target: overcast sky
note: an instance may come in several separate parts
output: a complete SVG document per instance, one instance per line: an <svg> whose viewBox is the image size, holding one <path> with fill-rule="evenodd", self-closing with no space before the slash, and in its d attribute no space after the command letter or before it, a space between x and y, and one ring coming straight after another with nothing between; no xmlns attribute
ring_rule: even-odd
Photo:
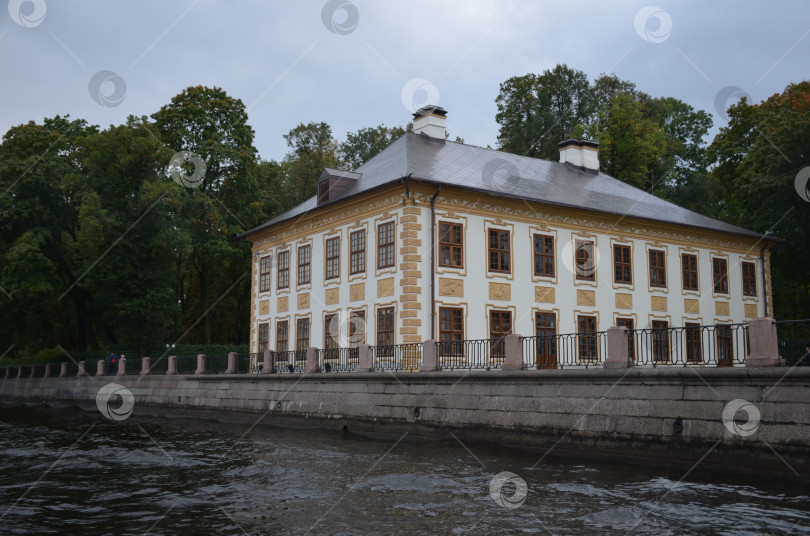
<svg viewBox="0 0 810 536"><path fill-rule="evenodd" d="M499 84L511 76L538 72L562 62L593 77L612 72L654 96L673 96L714 114L715 128L726 123L715 102L732 102L744 92L757 102L810 75L810 4L805 0L761 2L605 2L540 2L528 0L426 1L319 0L288 2L243 2L219 0L131 1L4 0L9 10L0 10L0 129L58 114L80 117L103 127L124 122L127 116L152 114L188 85L219 86L246 104L256 136L255 145L264 159L281 159L287 149L282 135L301 122L327 121L339 140L349 131L382 123L389 126L408 123L412 109L435 99L448 111L448 129L473 145L497 145L496 102Z"/></svg>

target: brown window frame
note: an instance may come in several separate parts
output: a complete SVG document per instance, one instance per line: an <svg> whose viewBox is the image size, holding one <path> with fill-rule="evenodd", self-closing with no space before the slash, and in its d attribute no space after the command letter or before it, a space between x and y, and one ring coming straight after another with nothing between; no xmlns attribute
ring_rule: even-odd
<svg viewBox="0 0 810 536"><path fill-rule="evenodd" d="M703 361L702 352L701 327L699 323L693 322L686 322L684 326L685 350L686 355L685 358L687 363L699 363Z"/></svg>
<svg viewBox="0 0 810 536"><path fill-rule="evenodd" d="M669 336L669 322L664 320L651 320L651 341L653 362L658 363L662 363L669 362L671 358L671 352Z"/></svg>
<svg viewBox="0 0 810 536"><path fill-rule="evenodd" d="M488 272L501 273L511 274L511 234L509 230L496 229L490 228L487 235L488 259ZM503 247L504 243L502 238L506 237L506 248ZM495 247L493 247L493 235L495 238Z"/></svg>
<svg viewBox="0 0 810 536"><path fill-rule="evenodd" d="M302 285L311 284L311 245L307 244L298 247L297 278L297 284Z"/></svg>
<svg viewBox="0 0 810 536"><path fill-rule="evenodd" d="M324 314L324 319L323 330L324 332L323 359L335 359L339 358L338 352L339 344L339 340L332 336L330 325L333 321L340 321L337 313Z"/></svg>
<svg viewBox="0 0 810 536"><path fill-rule="evenodd" d="M533 234L533 251L534 261L533 272L535 277L555 277L555 269L556 241L554 236L538 233ZM547 248L548 244L547 241L551 241L551 252L548 253Z"/></svg>
<svg viewBox="0 0 810 536"><path fill-rule="evenodd" d="M276 352L285 352L289 351L289 324L288 320L279 320L276 324L276 330L277 334L276 341Z"/></svg>
<svg viewBox="0 0 810 536"><path fill-rule="evenodd" d="M667 288L666 259L666 250L649 249L648 253L649 281L650 287L661 288Z"/></svg>
<svg viewBox="0 0 810 536"><path fill-rule="evenodd" d="M268 255L260 258L260 269L259 288L259 292L270 292L271 290L272 255Z"/></svg>
<svg viewBox="0 0 810 536"><path fill-rule="evenodd" d="M439 266L444 267L458 269L464 269L464 229L461 223L442 221L438 221L439 245ZM445 262L445 253L447 259Z"/></svg>
<svg viewBox="0 0 810 536"><path fill-rule="evenodd" d="M457 307L439 307L439 348L441 357L459 357L464 356L464 345L459 342L465 340L464 327L464 309Z"/></svg>
<svg viewBox="0 0 810 536"><path fill-rule="evenodd" d="M349 314L348 337L348 341L349 351L348 355L349 359L359 359L359 345L365 343L366 335L365 310L359 309L361 310L350 310ZM361 320L360 326L362 326L362 335L358 340L355 336L358 328L356 318L360 318Z"/></svg>
<svg viewBox="0 0 810 536"><path fill-rule="evenodd" d="M513 330L512 310L490 310L489 334L490 344L490 359L502 360L505 356L505 339L507 335L512 334ZM507 328L504 324L508 324Z"/></svg>
<svg viewBox="0 0 810 536"><path fill-rule="evenodd" d="M595 281L596 266L595 255L595 242L591 240L575 239L575 279L585 281Z"/></svg>
<svg viewBox="0 0 810 536"><path fill-rule="evenodd" d="M699 291L698 255L694 254L684 253L681 256L682 284L683 290L695 291Z"/></svg>
<svg viewBox="0 0 810 536"><path fill-rule="evenodd" d="M380 269L395 267L396 263L396 255L395 246L396 240L395 231L395 221L381 223L377 225L377 268Z"/></svg>
<svg viewBox="0 0 810 536"><path fill-rule="evenodd" d="M290 250L278 252L277 283L279 290L289 288L289 278L290 256Z"/></svg>
<svg viewBox="0 0 810 536"><path fill-rule="evenodd" d="M258 352L262 353L269 348L269 323L260 323L258 326Z"/></svg>
<svg viewBox="0 0 810 536"><path fill-rule="evenodd" d="M614 276L614 283L631 285L633 284L632 269L632 250L631 246L623 244L613 244Z"/></svg>
<svg viewBox="0 0 810 536"><path fill-rule="evenodd" d="M715 329L716 349L716 356L717 366L733 366L734 362L734 355L733 350L734 344L731 326L723 324L718 324Z"/></svg>
<svg viewBox="0 0 810 536"><path fill-rule="evenodd" d="M310 347L311 325L310 318L308 317L296 318L296 350L300 352L305 351Z"/></svg>
<svg viewBox="0 0 810 536"><path fill-rule="evenodd" d="M366 229L361 229L350 233L350 275L365 273L366 269Z"/></svg>
<svg viewBox="0 0 810 536"><path fill-rule="evenodd" d="M557 368L557 322L556 313L545 311L539 311L535 313L535 331L536 343L535 354L536 366L538 369L545 368Z"/></svg>
<svg viewBox="0 0 810 536"><path fill-rule="evenodd" d="M340 236L339 236L326 239L324 247L325 253L325 279L328 280L340 278Z"/></svg>
<svg viewBox="0 0 810 536"><path fill-rule="evenodd" d="M376 320L376 329L377 355L383 357L393 357L393 347L395 344L395 331L396 317L395 308L393 307L381 307L377 309Z"/></svg>
<svg viewBox="0 0 810 536"><path fill-rule="evenodd" d="M718 257L712 257L713 289L714 293L721 294L729 294L728 273L728 263L727 259Z"/></svg>
<svg viewBox="0 0 810 536"><path fill-rule="evenodd" d="M597 332L597 317L594 315L577 315L578 361L586 363L597 363L599 359L599 354Z"/></svg>
<svg viewBox="0 0 810 536"><path fill-rule="evenodd" d="M635 322L634 318L630 317L617 317L615 322L617 327L626 327L628 330L628 352L631 358L634 362L636 361L635 344L634 330Z"/></svg>
<svg viewBox="0 0 810 536"><path fill-rule="evenodd" d="M742 284L743 290L743 296L752 297L757 297L756 271L756 265L754 262L746 261L741 261ZM746 274L746 270L750 270L750 274Z"/></svg>

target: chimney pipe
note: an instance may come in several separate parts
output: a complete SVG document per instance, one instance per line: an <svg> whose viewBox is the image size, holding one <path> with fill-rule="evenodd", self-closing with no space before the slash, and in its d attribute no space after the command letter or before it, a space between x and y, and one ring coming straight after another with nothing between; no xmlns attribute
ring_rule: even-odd
<svg viewBox="0 0 810 536"><path fill-rule="evenodd" d="M433 105L429 105L421 108L414 113L413 130L414 134L424 134L431 137L443 140L446 138L446 119L447 111L440 107Z"/></svg>
<svg viewBox="0 0 810 536"><path fill-rule="evenodd" d="M599 162L598 153L599 145L597 142L577 139L566 139L558 144L560 155L560 163L567 163L588 172L594 173L598 173L599 169Z"/></svg>

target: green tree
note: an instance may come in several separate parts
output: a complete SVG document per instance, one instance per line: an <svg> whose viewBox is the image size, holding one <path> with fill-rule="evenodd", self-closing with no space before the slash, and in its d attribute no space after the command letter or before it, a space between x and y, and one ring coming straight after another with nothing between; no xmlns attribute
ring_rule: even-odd
<svg viewBox="0 0 810 536"><path fill-rule="evenodd" d="M316 194L317 180L325 167L339 169L344 166L340 157L340 147L338 141L333 138L331 126L324 122L311 122L307 124L300 124L283 136L291 150L286 156L284 160L287 172L285 190L287 196L284 202L284 206L295 206Z"/></svg>
<svg viewBox="0 0 810 536"><path fill-rule="evenodd" d="M253 145L254 132L247 122L248 116L242 101L228 96L223 89L194 86L184 90L152 116L159 138L174 151L189 151L201 157L205 163L205 171L198 188L182 188L174 200L181 218L175 218L175 226L189 248L177 251L178 279L176 286L180 294L176 297L182 308L181 335L190 331L190 338L209 344L212 339L212 325L217 326L220 341L235 334L222 332L222 328L244 322L244 316L238 319L236 310L246 310L240 304L249 294L250 255L246 243L228 243L228 236L245 229L247 222L255 220L261 207L255 175L256 151ZM229 296L234 281L239 281L242 286ZM225 322L211 322L220 318L231 319ZM208 311L217 302L217 312ZM235 303L232 296L241 296Z"/></svg>
<svg viewBox="0 0 810 536"><path fill-rule="evenodd" d="M383 125L360 129L356 132L347 132L346 141L340 144L340 151L344 165L351 169L355 169L369 160L406 132L412 132L414 126L410 122L405 129L399 126L389 128Z"/></svg>
<svg viewBox="0 0 810 536"><path fill-rule="evenodd" d="M512 153L557 160L559 153L557 144L574 132L578 125L585 125L591 118L593 111L593 98L587 75L581 71L575 70L563 64L559 64L550 70L546 70L540 75L530 74L511 78L501 84L499 94L496 99L498 110L496 120L500 125L498 139L501 150Z"/></svg>
<svg viewBox="0 0 810 536"><path fill-rule="evenodd" d="M810 81L791 84L783 91L758 104L749 104L745 98L728 110L730 119L727 126L722 127L709 148L708 157L714 165L710 177L718 185L724 200L720 207L720 216L727 220L786 241L773 247L772 264L775 315L779 318L807 318L810 313L810 204L796 192L795 180L799 172L810 164Z"/></svg>

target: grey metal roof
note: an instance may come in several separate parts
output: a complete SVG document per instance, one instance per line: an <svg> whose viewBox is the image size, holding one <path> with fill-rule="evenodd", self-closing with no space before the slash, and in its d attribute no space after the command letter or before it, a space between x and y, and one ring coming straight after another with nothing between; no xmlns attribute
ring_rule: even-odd
<svg viewBox="0 0 810 536"><path fill-rule="evenodd" d="M411 133L406 133L355 171L362 174L361 179L345 190L339 201L405 178L485 192L494 195L569 207L581 208L606 213L685 225L758 238L762 238L761 234L707 217L659 198L605 174L585 171L571 165L512 154ZM314 196L301 204L279 215L262 225L242 234L244 236L303 214L318 207Z"/></svg>

